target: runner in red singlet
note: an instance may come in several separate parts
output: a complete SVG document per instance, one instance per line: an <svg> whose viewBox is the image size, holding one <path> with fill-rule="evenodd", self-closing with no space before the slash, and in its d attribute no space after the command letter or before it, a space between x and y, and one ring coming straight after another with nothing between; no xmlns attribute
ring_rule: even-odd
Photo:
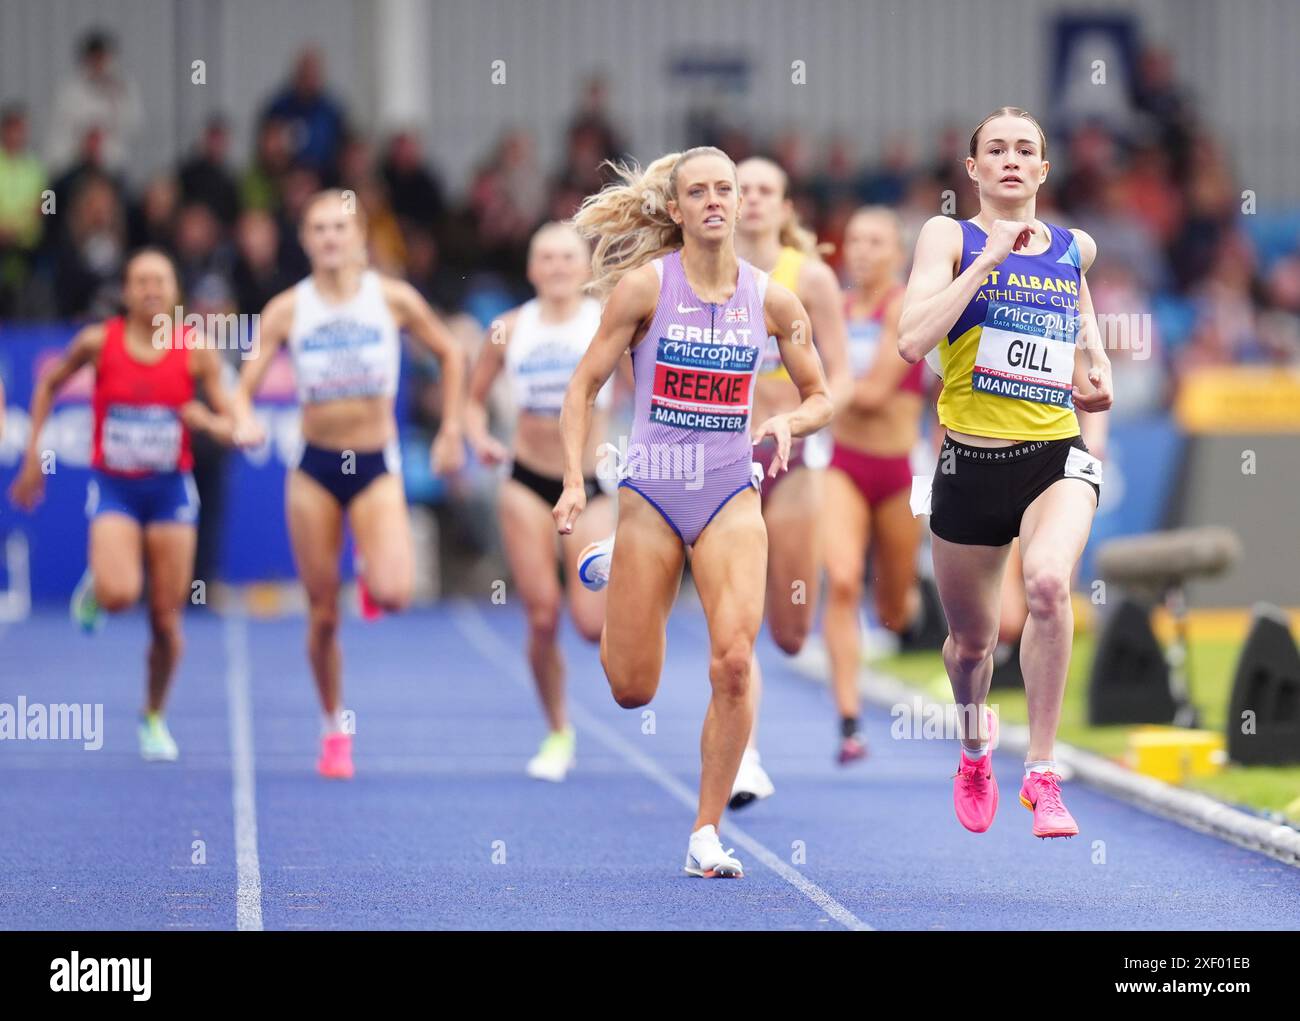
<svg viewBox="0 0 1300 1021"><path fill-rule="evenodd" d="M30 409L31 431L24 460L10 491L11 501L29 512L42 500L51 451L41 452L39 438L58 390L84 365L94 366L92 477L88 487L86 510L90 523L89 568L73 596L73 616L88 632L100 627L103 612L118 613L139 601L147 572L150 643L147 664L147 696L139 727L140 752L148 760L175 760L179 751L161 716L183 647L181 613L190 594L199 501L191 473L190 430L201 429L229 444L233 431L216 352L195 343L190 331L172 319L180 300L175 266L163 252L147 248L135 254L126 264L123 294L125 314L81 329L74 337L65 354L36 385ZM200 385L213 411L195 399Z"/></svg>

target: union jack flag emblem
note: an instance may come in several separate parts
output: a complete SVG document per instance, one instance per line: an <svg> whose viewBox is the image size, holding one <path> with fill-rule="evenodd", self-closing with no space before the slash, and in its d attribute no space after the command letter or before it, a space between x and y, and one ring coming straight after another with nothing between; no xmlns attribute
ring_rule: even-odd
<svg viewBox="0 0 1300 1021"><path fill-rule="evenodd" d="M724 309L724 323L748 323L748 310L744 307L736 307Z"/></svg>

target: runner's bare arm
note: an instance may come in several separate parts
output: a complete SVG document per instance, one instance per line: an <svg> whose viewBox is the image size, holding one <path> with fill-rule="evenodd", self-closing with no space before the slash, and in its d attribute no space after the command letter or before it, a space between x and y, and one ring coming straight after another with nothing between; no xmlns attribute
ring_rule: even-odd
<svg viewBox="0 0 1300 1021"><path fill-rule="evenodd" d="M899 353L897 344L898 328L903 298L897 294L887 305L882 320L881 339L874 362L866 375L856 382L852 392L852 406L859 411L873 411L879 408L897 391L898 387L911 368Z"/></svg>
<svg viewBox="0 0 1300 1021"><path fill-rule="evenodd" d="M505 455L504 447L491 434L488 428L487 399L492 385L504 365L506 349L518 318L518 309L513 309L492 322L471 371L465 410L465 424L466 438L478 458L485 463L498 463Z"/></svg>
<svg viewBox="0 0 1300 1021"><path fill-rule="evenodd" d="M102 323L86 326L75 335L62 356L51 369L38 380L34 388L29 412L30 426L26 455L28 459L34 459L40 433L48 417L55 396L71 377L85 365L96 364L104 343L105 331Z"/></svg>
<svg viewBox="0 0 1300 1021"><path fill-rule="evenodd" d="M38 504L43 496L45 478L38 449L40 436L53 404L54 396L71 377L85 365L96 364L104 343L105 331L102 323L86 326L76 334L55 366L35 383L29 410L29 433L23 461L9 491L9 497L14 504L26 510L31 510Z"/></svg>
<svg viewBox="0 0 1300 1021"><path fill-rule="evenodd" d="M465 356L452 332L413 286L406 281L384 278L385 293L398 315L399 326L408 330L414 338L439 359L443 389L443 429L453 428L459 433L463 417L463 405L465 389Z"/></svg>
<svg viewBox="0 0 1300 1021"><path fill-rule="evenodd" d="M618 366L618 376L629 389L634 389L635 385L635 379L632 360L630 352L628 350L620 360Z"/></svg>
<svg viewBox="0 0 1300 1021"><path fill-rule="evenodd" d="M769 282L764 305L766 324L769 334L776 337L783 363L800 392L802 403L785 417L788 421L791 436L803 436L822 428L831 419L832 407L830 391L816 347L808 342L809 315L798 297L781 285Z"/></svg>
<svg viewBox="0 0 1300 1021"><path fill-rule="evenodd" d="M1077 414L1080 426L1081 437L1090 452L1104 461L1107 457L1107 448L1109 436L1109 414L1105 413Z"/></svg>
<svg viewBox="0 0 1300 1021"><path fill-rule="evenodd" d="M189 351L189 367L198 387L206 398L210 407L206 406L199 400L191 400L181 409L181 418L190 429L206 432L223 445L232 445L234 435L234 420L231 411L231 403L222 382L222 363L216 351L209 348L200 347Z"/></svg>
<svg viewBox="0 0 1300 1021"><path fill-rule="evenodd" d="M431 450L432 467L437 474L443 475L458 471L464 461L464 447L462 435L463 407L465 392L465 357L455 337L416 289L406 281L383 278L385 296L395 313L399 324L438 358L441 371L442 399L442 420Z"/></svg>
<svg viewBox="0 0 1300 1021"><path fill-rule="evenodd" d="M253 400L275 356L288 338L294 316L295 290L290 288L272 298L258 317L254 342L242 366L238 383L231 396L231 411L235 425L235 442L242 446L255 445L261 441L263 432L253 413Z"/></svg>
<svg viewBox="0 0 1300 1021"><path fill-rule="evenodd" d="M1081 273L1080 282L1080 333L1076 344L1073 380L1073 398L1076 408L1081 411L1095 413L1108 411L1113 403L1113 395L1110 364L1097 323L1091 297L1086 280Z"/></svg>
<svg viewBox="0 0 1300 1021"><path fill-rule="evenodd" d="M658 275L653 266L647 264L627 274L616 285L602 313L600 324L577 367L566 391L560 418L564 447L564 493L553 512L559 532L571 533L574 520L586 505L582 464L594 403L599 392L635 339L640 329L654 313L659 291Z"/></svg>
<svg viewBox="0 0 1300 1021"><path fill-rule="evenodd" d="M806 259L802 265L799 291L810 318L813 339L822 361L834 407L838 413L852 401L853 386L848 357L848 333L843 310L844 296L835 273L829 266L817 259Z"/></svg>
<svg viewBox="0 0 1300 1021"><path fill-rule="evenodd" d="M925 223L918 237L912 269L905 294L899 328L898 347L900 355L909 363L916 364L947 335L989 274L1013 248L1022 244L1029 225L999 220L983 249L960 275L954 277L955 268L960 264L963 234L959 222L945 216L935 216Z"/></svg>

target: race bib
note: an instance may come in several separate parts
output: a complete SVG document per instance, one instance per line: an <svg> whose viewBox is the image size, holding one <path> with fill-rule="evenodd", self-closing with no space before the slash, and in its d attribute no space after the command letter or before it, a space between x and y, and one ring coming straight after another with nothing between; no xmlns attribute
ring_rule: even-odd
<svg viewBox="0 0 1300 1021"><path fill-rule="evenodd" d="M582 352L575 352L571 346L560 342L540 345L516 366L514 374L517 406L521 411L551 417L559 417L569 383L580 359Z"/></svg>
<svg viewBox="0 0 1300 1021"><path fill-rule="evenodd" d="M166 406L140 406L113 404L108 407L104 418L101 442L105 467L112 471L131 472L145 471L166 472L177 470L182 446L183 426L174 409Z"/></svg>
<svg viewBox="0 0 1300 1021"><path fill-rule="evenodd" d="M722 432L740 432L747 430L753 374L759 354L759 347L671 340L662 337L658 343L649 414L649 421L678 428Z"/></svg>
<svg viewBox="0 0 1300 1021"><path fill-rule="evenodd" d="M811 469L823 469L829 466L833 453L833 441L828 429L822 429L804 437L801 453L804 466Z"/></svg>
<svg viewBox="0 0 1300 1021"><path fill-rule="evenodd" d="M860 378L866 375L876 360L880 340L881 328L879 323L872 321L851 324L849 328L849 359L851 371L854 378Z"/></svg>
<svg viewBox="0 0 1300 1021"><path fill-rule="evenodd" d="M1078 317L1058 310L1040 310L1021 305L991 301L982 328L972 376L972 391L1072 409L1072 382Z"/></svg>
<svg viewBox="0 0 1300 1021"><path fill-rule="evenodd" d="M295 367L302 398L307 404L349 398L370 398L391 394L393 374L391 354L384 343L381 331L372 325L350 319L338 319L321 325L300 341L296 352Z"/></svg>
<svg viewBox="0 0 1300 1021"><path fill-rule="evenodd" d="M932 495L933 477L929 475L917 475L912 477L912 483L909 501L909 507L914 517L932 514Z"/></svg>

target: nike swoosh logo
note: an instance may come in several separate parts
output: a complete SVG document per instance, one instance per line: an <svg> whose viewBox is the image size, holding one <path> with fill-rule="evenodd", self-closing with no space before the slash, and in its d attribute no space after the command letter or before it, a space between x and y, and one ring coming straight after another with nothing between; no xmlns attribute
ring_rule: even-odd
<svg viewBox="0 0 1300 1021"><path fill-rule="evenodd" d="M679 301L677 308L678 314L689 314L687 313L702 311L702 307L689 307L682 305Z"/></svg>

